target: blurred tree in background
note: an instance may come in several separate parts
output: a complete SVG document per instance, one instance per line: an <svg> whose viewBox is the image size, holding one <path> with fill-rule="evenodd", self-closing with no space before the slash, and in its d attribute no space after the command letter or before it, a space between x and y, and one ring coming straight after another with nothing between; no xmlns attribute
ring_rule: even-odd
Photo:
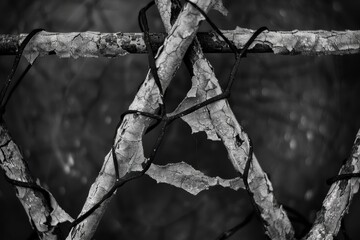
<svg viewBox="0 0 360 240"><path fill-rule="evenodd" d="M254 150L264 170L269 174L278 200L282 203L297 209L311 222L314 218L328 189L325 180L337 174L343 159L348 156L356 133L360 126L360 76L357 68L360 61L360 56L276 56L272 54L250 54L242 63L230 100L231 106L242 125L253 140ZM111 147L113 134L121 113L127 109L139 85L145 77L148 67L146 55L128 55L114 59L60 59L52 56L40 58L15 93L10 103L5 117L15 141L20 145L34 176L50 189L62 207L74 217L78 216L91 184L100 170L104 157ZM218 234L240 222L253 208L246 193L217 188L192 196L184 191L143 177L128 184L118 191L100 224L95 239L214 239ZM27 33L39 27L56 32L86 31L113 32L139 32L137 21L138 10L148 1L77 0L49 1L3 0L0 4L0 33ZM226 18L214 12L209 15L221 29L233 29L237 26L255 29L264 25L273 30L312 30L316 29L331 30L360 29L360 2L354 0L334 1L277 0L236 1L232 0L224 2L230 11ZM221 142L206 141L205 133L192 135L189 126L178 120L169 130L156 162L162 163L185 161L211 176L234 177L235 173ZM31 228L25 213L9 184L3 180L0 184L0 233L2 239L25 239L31 234ZM191 84L189 75L185 69L180 69L166 96L173 109L185 95ZM219 79L226 79L231 68L233 56L229 54L207 54ZM360 229L356 227L356 218L360 213L360 198L356 197L345 220L349 235L354 239L360 238ZM259 221L253 220L250 225L238 232L234 238L249 239L265 239ZM10 70L13 57L0 56L0 79L5 80ZM152 31L164 31L156 10L151 10L149 16ZM145 137L145 153L149 151L157 132ZM201 31L209 31L205 23ZM21 226L22 231L15 231Z"/></svg>

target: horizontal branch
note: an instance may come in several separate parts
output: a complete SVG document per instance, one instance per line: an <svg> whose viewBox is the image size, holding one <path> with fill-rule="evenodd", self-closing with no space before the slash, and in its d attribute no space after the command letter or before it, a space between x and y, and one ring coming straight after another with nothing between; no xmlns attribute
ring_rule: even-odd
<svg viewBox="0 0 360 240"><path fill-rule="evenodd" d="M43 31L35 37L25 51L25 55L30 61L39 55L42 56L51 54L55 54L61 57L113 57L122 56L131 53L146 53L146 49L142 33L108 33L90 32L52 33ZM332 55L355 54L360 52L360 31L326 31L322 30L312 31L304 31L295 30L291 31L271 31L261 34L249 49L249 52L258 53L264 53L271 52L276 54L289 55ZM209 53L228 53L230 50L226 43L214 32L204 32L196 34L204 52ZM14 35L6 35L0 35L0 55L14 55L17 51L21 42L26 36L26 34ZM238 27L234 30L228 31L223 31L228 38L233 41L238 48L242 48L245 43L253 33L253 30ZM158 49L164 41L166 33L151 33L151 40L154 50Z"/></svg>

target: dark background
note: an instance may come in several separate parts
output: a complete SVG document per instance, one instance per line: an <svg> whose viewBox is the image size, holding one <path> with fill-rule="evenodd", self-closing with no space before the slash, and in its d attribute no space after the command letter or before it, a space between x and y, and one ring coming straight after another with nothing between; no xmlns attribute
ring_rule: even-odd
<svg viewBox="0 0 360 240"><path fill-rule="evenodd" d="M255 153L262 167L270 176L278 201L299 210L309 221L313 221L328 190L325 180L337 174L343 159L348 156L355 136L360 126L360 108L359 55L347 56L276 56L272 54L248 55L242 64L229 102L242 125L253 140ZM90 186L98 174L105 155L110 149L115 128L120 115L129 106L139 85L146 75L148 66L146 55L129 55L114 59L60 59L53 56L40 58L10 100L5 119L16 142L20 145L34 176L51 191L63 208L73 217L77 216L86 198ZM180 189L164 185L145 177L128 184L119 190L101 222L95 239L215 239L218 234L240 222L251 210L251 204L245 191L236 192L218 187L193 196ZM0 4L0 33L26 33L39 27L58 32L84 31L117 32L138 32L137 13L148 1L83 0L13 1L2 0ZM210 16L221 29L233 29L238 26L254 29L264 25L273 30L331 30L360 29L360 2L356 0L330 1L281 0L277 1L264 0L242 1L224 1L230 12L226 18L213 11ZM179 120L169 130L156 162L161 163L185 161L209 175L229 178L235 175L222 143L207 141L204 133L191 135L189 126ZM32 232L25 213L12 187L2 178L0 184L0 239L26 239ZM168 91L168 103L174 107L185 95L190 86L190 78L185 69L180 69ZM229 73L233 58L232 54L208 54L219 79L223 82ZM356 226L360 211L360 200L357 195L344 222L349 234L354 240L360 238L360 229ZM232 239L265 239L258 220L253 220L250 225L238 232ZM13 56L0 56L0 80L4 81L10 70ZM160 19L156 11L152 10L149 14L152 30L163 31ZM146 137L144 145L148 153L156 134ZM210 29L204 24L203 31ZM20 69L25 67L24 59ZM300 231L302 225L296 225Z"/></svg>

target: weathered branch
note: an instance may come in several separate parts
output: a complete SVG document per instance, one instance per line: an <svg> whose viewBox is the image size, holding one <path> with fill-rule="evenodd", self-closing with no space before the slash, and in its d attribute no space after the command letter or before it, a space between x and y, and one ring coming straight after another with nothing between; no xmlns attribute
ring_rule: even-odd
<svg viewBox="0 0 360 240"><path fill-rule="evenodd" d="M247 135L243 130L238 122L231 109L227 100L221 100L208 105L182 118L192 127L193 131L205 131L210 139L216 140L219 136L228 151L228 156L236 171L243 173L248 158L249 148L249 139ZM253 198L255 203L258 207L265 226L266 232L270 239L292 239L294 233L290 222L284 210L278 205L272 189L271 183L266 174L262 169L254 155L248 179L250 188L253 194ZM210 63L204 56L198 41L196 38L190 47L186 56L191 63L193 71L192 86L186 97L175 111L180 112L189 107L205 100L221 94L222 92L221 88ZM167 13L171 11L171 2L164 0L156 0L158 8L166 29L170 30L170 20ZM244 39L245 43L249 39Z"/></svg>
<svg viewBox="0 0 360 240"><path fill-rule="evenodd" d="M158 73L163 89L166 89L176 71L180 65L187 49L193 40L203 18L192 6L185 6L168 37L165 39L163 47L159 51L156 61L156 65L158 69ZM146 129L150 123L152 119L136 114L128 114L124 118L120 126L117 130L117 135L115 141L115 150L119 168L119 173L120 177L124 176L127 172L136 171L141 171L144 159L142 144L142 137ZM81 213L82 214L86 212L93 206L98 203L114 184L116 179L112 155L111 150L105 158L102 168L96 180L92 185ZM145 79L129 109L134 110L151 113L155 113L159 106L160 97L159 90L151 73L149 72ZM86 240L92 237L103 214L111 198L109 198L88 217L72 229L67 239L79 239ZM213 4L211 0L198 0L194 2L206 12L210 9Z"/></svg>
<svg viewBox="0 0 360 240"><path fill-rule="evenodd" d="M358 192L359 188L359 178L352 178L347 180L339 180L332 184L324 201L321 209L318 213L314 225L306 238L307 240L328 239L333 239L338 233L341 226L341 221L348 210L354 194ZM356 136L351 154L342 168L340 169L339 174L360 173L360 129Z"/></svg>
<svg viewBox="0 0 360 240"><path fill-rule="evenodd" d="M48 192L44 193L46 190L39 191L34 188L22 187L15 184L16 194L24 208L27 215L32 226L37 232L40 239L47 240L53 240L58 239L59 229L57 224L66 221L72 221L72 218L61 209L52 195ZM5 174L9 181L13 180L25 183L36 184L36 182L30 174L29 169L18 147L12 139L3 121L0 125L0 167L4 170Z"/></svg>
<svg viewBox="0 0 360 240"><path fill-rule="evenodd" d="M60 57L112 57L121 56L131 53L146 53L146 48L144 42L142 33L110 33L88 32L58 33L52 33L44 31L36 36L24 54L29 56L30 54L44 56L44 55L55 54ZM249 48L249 52L260 53L272 52L276 54L289 55L294 55L298 54L307 55L332 55L355 54L360 53L360 31L326 31L322 30L312 31L304 31L294 30L292 31L270 31L262 34L254 44ZM196 34L204 52L211 53L222 53L231 52L226 43L219 38L216 33L212 32L207 33L204 32ZM25 38L26 34L18 35L0 35L0 55L12 55L16 53L21 42ZM240 28L229 31L223 31L227 37L233 41L238 48L242 47L253 32L253 30ZM151 39L154 49L158 49L164 41L166 33L151 33Z"/></svg>

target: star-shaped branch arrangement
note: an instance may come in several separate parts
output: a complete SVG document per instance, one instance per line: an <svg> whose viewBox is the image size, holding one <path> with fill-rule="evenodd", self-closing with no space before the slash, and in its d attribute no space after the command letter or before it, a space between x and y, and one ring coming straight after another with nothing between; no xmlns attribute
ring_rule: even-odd
<svg viewBox="0 0 360 240"><path fill-rule="evenodd" d="M263 223L264 231L270 239L292 239L305 236L306 232L296 236L284 208L278 204L274 196L271 183L255 157L251 140L238 123L227 101L231 93L231 88L235 80L241 59L245 56L250 46L256 44L257 38L267 30L264 26L253 32L243 47L239 50L208 17L206 12L211 8L216 8L220 11L224 11L221 1L210 0L186 1L184 8L178 0L158 0L150 3L140 10L138 18L147 51L150 70L131 106L121 115L113 140L113 144L97 179L91 188L83 209L75 221L59 207L52 195L30 176L28 169L18 149L4 127L3 117L0 128L1 143L0 147L2 155L1 166L5 171L5 178L19 190L27 189L21 196L32 196L20 198L24 206L33 206L26 199L40 199L35 210L45 206L44 215L28 214L39 236L45 236L44 239L57 239L58 224L67 221L71 222L71 231L66 239L90 239L93 234L110 199L118 189L128 182L147 174L159 182L164 182L181 188L192 194L196 194L215 185L219 185L237 190L243 188L248 192L254 209L241 223L220 235L217 239L226 239L250 221L255 212ZM180 118L187 122L194 132L205 131L210 140L222 140L228 152L228 156L239 176L233 180L209 177L184 162L159 166L153 163L159 148L171 123ZM313 226L306 237L308 239L317 239L321 235L331 236L337 233L341 226L341 220L349 205L353 195L358 189L360 142L358 133L351 155L340 171L339 175L330 179L331 189ZM219 84L210 64L205 58L195 35L200 23L204 18L218 35L228 46L236 59L223 90ZM192 77L193 86L174 112L168 114L164 97L165 90L183 59ZM18 79L13 81L14 76L22 54L28 43L42 29L37 29L30 33L21 44L15 58L11 72L0 93L0 105L1 117L5 112L6 106L13 93L33 64L32 61ZM146 13L155 3L158 7L168 35L163 46L154 54ZM142 149L142 136L160 125L160 131L149 157L144 157ZM8 160L12 161L15 155L20 162L14 166L21 166L21 171L14 171L3 163ZM334 212L332 205L341 206L342 211ZM287 213L297 213L287 208Z"/></svg>

